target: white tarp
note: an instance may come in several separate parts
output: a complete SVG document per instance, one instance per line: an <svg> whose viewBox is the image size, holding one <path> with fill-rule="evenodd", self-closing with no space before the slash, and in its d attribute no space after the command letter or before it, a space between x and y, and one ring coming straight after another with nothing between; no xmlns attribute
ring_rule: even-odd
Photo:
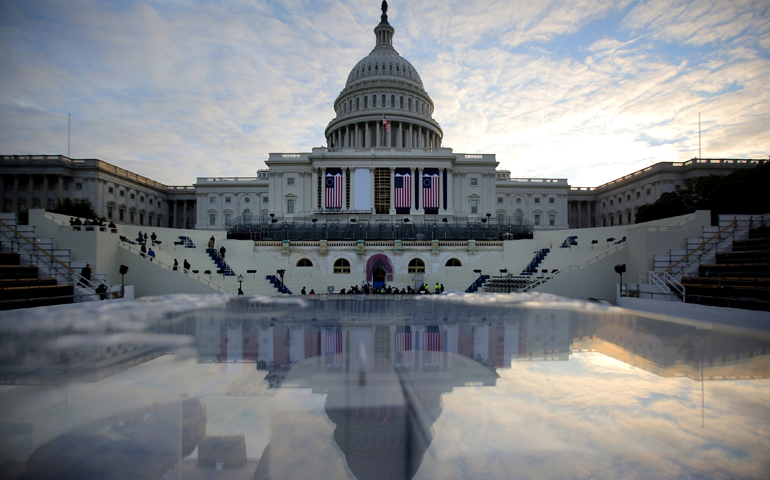
<svg viewBox="0 0 770 480"><path fill-rule="evenodd" d="M371 175L369 169L365 168L357 168L354 173L354 203L351 207L356 210L367 210L372 208L371 201Z"/></svg>

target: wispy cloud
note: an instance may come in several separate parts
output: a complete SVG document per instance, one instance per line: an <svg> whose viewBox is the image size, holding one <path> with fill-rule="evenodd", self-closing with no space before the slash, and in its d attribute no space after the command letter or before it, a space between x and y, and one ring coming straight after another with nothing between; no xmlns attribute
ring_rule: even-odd
<svg viewBox="0 0 770 480"><path fill-rule="evenodd" d="M704 157L766 157L770 150L770 89L765 79L770 76L770 8L765 2L601 1L520 2L460 0L446 2L390 3L395 47L415 65L436 105L435 115L445 131L444 145L461 152L497 153L501 166L521 175L569 178L571 184L593 186L659 161L679 160L697 155L697 116L702 111ZM351 69L374 45L372 29L379 20L378 2L328 0L317 4L235 1L218 3L158 2L109 4L103 2L7 1L0 6L0 144L3 153L67 153L67 112L73 113L72 157L102 158L168 184L193 184L195 176L252 175L272 151L304 151L324 143L324 128L334 115L332 106Z"/></svg>

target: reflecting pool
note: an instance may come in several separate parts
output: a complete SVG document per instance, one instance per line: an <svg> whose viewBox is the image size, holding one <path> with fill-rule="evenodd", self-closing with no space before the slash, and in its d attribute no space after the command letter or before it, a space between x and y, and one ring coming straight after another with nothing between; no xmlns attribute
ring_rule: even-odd
<svg viewBox="0 0 770 480"><path fill-rule="evenodd" d="M0 315L0 478L47 479L306 479L458 479L481 478L562 479L769 478L770 474L770 330L746 329L645 314L542 295L376 296L331 296L311 300L186 295L16 311Z"/></svg>

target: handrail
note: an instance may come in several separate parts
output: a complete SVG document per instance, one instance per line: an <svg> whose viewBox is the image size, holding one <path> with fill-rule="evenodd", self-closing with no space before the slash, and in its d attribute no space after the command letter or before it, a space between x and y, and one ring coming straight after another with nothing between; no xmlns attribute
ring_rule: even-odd
<svg viewBox="0 0 770 480"><path fill-rule="evenodd" d="M215 288L220 292L230 294L230 290L198 274L193 273L187 270L186 274L205 284L210 287ZM173 272L173 266L166 263L156 258L149 257L145 254L144 254L146 258L151 258L152 263L157 263L160 267ZM121 247L139 255L142 256L142 252L137 248L122 241L118 243ZM185 271L180 267L178 267L177 271Z"/></svg>
<svg viewBox="0 0 770 480"><path fill-rule="evenodd" d="M592 257L577 265L570 265L560 269L532 283L521 289L520 293L526 293L539 286L563 272L582 269L591 264L627 246L627 241L619 244L616 244L612 247Z"/></svg>
<svg viewBox="0 0 770 480"><path fill-rule="evenodd" d="M62 226L72 226L68 224L68 223L53 215L50 212L44 211L43 217L47 219Z"/></svg>
<svg viewBox="0 0 770 480"><path fill-rule="evenodd" d="M78 280L77 284L79 285L83 282L87 282L94 291L98 287L89 280L84 278L73 269L62 262L38 246L38 245L19 233L18 231L5 223L4 221L0 220L0 225L11 231L15 238L19 238L30 244L35 249L44 254L54 262L59 264L72 274L75 275Z"/></svg>
<svg viewBox="0 0 770 480"><path fill-rule="evenodd" d="M711 242L717 237L721 240L722 234L730 228L735 226L738 220L735 220L720 230L706 241L701 243L699 246L687 254L665 270L666 273L670 273L672 270L674 268L682 262L687 259L694 253L700 250Z"/></svg>

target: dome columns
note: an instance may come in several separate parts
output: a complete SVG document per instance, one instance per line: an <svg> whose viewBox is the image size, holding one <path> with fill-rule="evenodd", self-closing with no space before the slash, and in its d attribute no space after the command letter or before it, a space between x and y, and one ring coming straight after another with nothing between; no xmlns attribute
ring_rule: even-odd
<svg viewBox="0 0 770 480"><path fill-rule="evenodd" d="M389 119L390 131L388 135L381 119L370 119L356 122L351 122L339 125L328 131L327 138L327 148L425 148L429 149L441 147L441 134L431 127L416 122L394 119Z"/></svg>

